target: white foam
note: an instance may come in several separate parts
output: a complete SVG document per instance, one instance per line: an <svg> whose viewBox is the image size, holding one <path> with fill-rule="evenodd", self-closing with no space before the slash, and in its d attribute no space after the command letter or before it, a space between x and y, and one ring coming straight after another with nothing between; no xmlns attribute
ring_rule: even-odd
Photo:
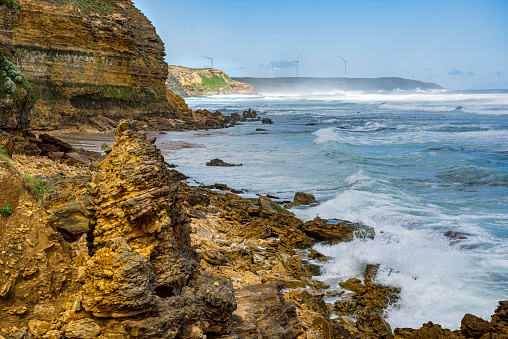
<svg viewBox="0 0 508 339"><path fill-rule="evenodd" d="M465 311L487 319L493 313L498 301L503 297L499 290L485 288L485 277L478 277L477 272L500 272L508 266L508 261L500 256L494 261L490 253L459 250L460 247L450 245L449 239L436 233L434 229L425 227L427 223L437 220L442 224L447 222L458 227L459 216L451 217L443 214L439 207L405 195L395 190L390 193L376 193L353 189L338 194L336 198L306 211L307 219L313 218L316 214L325 218L334 218L338 217L374 226L377 234L374 240L357 240L332 246L316 245L317 250L334 259L325 265L325 278L328 282L344 280L353 277L362 277L366 264L379 264L378 283L401 288L400 300L397 306L387 311L387 319L392 327L420 327L423 322L432 321L447 328L458 329ZM359 172L345 179L349 183L366 179L363 173ZM474 228L470 231L482 232L479 228Z"/></svg>
<svg viewBox="0 0 508 339"><path fill-rule="evenodd" d="M331 141L336 141L337 139L337 135L335 134L336 128L334 127L331 127L327 128L321 129L313 133L316 137L317 138L313 141L318 144L325 143Z"/></svg>

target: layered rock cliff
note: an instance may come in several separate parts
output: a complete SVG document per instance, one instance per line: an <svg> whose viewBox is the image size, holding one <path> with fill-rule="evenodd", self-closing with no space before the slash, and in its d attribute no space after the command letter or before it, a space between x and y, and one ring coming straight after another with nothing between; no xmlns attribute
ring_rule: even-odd
<svg viewBox="0 0 508 339"><path fill-rule="evenodd" d="M27 117L29 112L30 106L29 96L28 92L31 87L21 72L14 63L13 51L13 37L14 27L18 16L19 8L18 2L13 0L2 0L0 3L0 128L26 128L29 122Z"/></svg>
<svg viewBox="0 0 508 339"><path fill-rule="evenodd" d="M11 60L32 85L31 93L34 103L30 118L32 127L52 129L67 125L78 125L87 121L89 117L101 114L111 118L118 118L146 116L171 116L173 105L169 102L165 82L168 72L164 57L165 53L163 44L149 20L127 0L98 0L94 1L78 0L19 0L16 6L3 6L0 18L1 29L8 32L0 42L6 51L10 50Z"/></svg>
<svg viewBox="0 0 508 339"><path fill-rule="evenodd" d="M255 94L254 87L231 79L226 73L220 70L211 68L199 69L171 65L166 83L167 87L176 94L186 97L193 96L201 96L223 94Z"/></svg>

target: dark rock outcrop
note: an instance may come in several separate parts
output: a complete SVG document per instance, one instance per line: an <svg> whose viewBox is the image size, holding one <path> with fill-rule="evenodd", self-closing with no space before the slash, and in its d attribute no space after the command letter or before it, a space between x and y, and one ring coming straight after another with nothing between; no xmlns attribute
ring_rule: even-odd
<svg viewBox="0 0 508 339"><path fill-rule="evenodd" d="M210 166L227 167L242 166L242 164L234 164L228 163L224 161L221 159L215 158L206 163L206 166Z"/></svg>

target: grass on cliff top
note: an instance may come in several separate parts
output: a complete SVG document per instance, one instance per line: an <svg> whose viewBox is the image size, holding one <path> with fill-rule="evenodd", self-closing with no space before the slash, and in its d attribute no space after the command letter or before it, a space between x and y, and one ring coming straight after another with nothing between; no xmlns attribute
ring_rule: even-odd
<svg viewBox="0 0 508 339"><path fill-rule="evenodd" d="M100 13L104 14L107 13L111 13L113 10L110 5L112 4L112 0L48 0L51 2L61 4L72 4L78 7L83 13L87 14L96 13Z"/></svg>

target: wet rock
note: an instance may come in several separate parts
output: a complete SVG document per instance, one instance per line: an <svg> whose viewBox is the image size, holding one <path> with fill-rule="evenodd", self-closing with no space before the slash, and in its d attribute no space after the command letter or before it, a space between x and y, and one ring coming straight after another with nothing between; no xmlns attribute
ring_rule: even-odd
<svg viewBox="0 0 508 339"><path fill-rule="evenodd" d="M308 193L300 192L296 192L294 198L294 202L285 204L284 208L291 208L296 206L309 205L317 204L317 201L313 195Z"/></svg>
<svg viewBox="0 0 508 339"><path fill-rule="evenodd" d="M461 333L467 338L479 338L490 330L490 326L489 322L482 319L471 314L466 314L463 318L461 322Z"/></svg>
<svg viewBox="0 0 508 339"><path fill-rule="evenodd" d="M302 309L311 311L316 312L320 314L325 317L329 317L331 313L329 308L325 302L322 296L314 295L303 289L297 289L288 292L284 295L287 301L291 302L297 306Z"/></svg>
<svg viewBox="0 0 508 339"><path fill-rule="evenodd" d="M262 121L263 124L273 124L273 121L269 118L263 118Z"/></svg>
<svg viewBox="0 0 508 339"><path fill-rule="evenodd" d="M443 329L440 325L430 322L423 324L421 328L417 330L405 328L401 329L397 328L394 331L394 337L397 339L413 339L426 338L433 339L431 338L448 339L458 339L462 338L458 334L453 332L448 329Z"/></svg>
<svg viewBox="0 0 508 339"><path fill-rule="evenodd" d="M262 128L256 128L256 131L268 131L266 129Z"/></svg>
<svg viewBox="0 0 508 339"><path fill-rule="evenodd" d="M317 201L313 195L308 193L300 192L296 192L294 198L294 202L295 206L304 205L308 205L315 204L318 202Z"/></svg>
<svg viewBox="0 0 508 339"><path fill-rule="evenodd" d="M73 321L65 325L62 329L66 338L87 339L91 339L96 337L100 334L101 330L99 326L92 319L87 318L79 320Z"/></svg>
<svg viewBox="0 0 508 339"><path fill-rule="evenodd" d="M327 241L333 244L346 241L350 241L356 238L367 238L374 239L374 229L371 227L356 223L352 223L345 221L334 222L330 220L323 219L316 217L315 219L304 223L303 228L304 232L309 236L319 241Z"/></svg>
<svg viewBox="0 0 508 339"><path fill-rule="evenodd" d="M257 117L257 113L256 111L249 108L249 109L244 111L242 115L244 119L252 119Z"/></svg>
<svg viewBox="0 0 508 339"><path fill-rule="evenodd" d="M506 335L508 336L508 301L500 301L498 306L496 309L491 321L492 332L495 333Z"/></svg>
<svg viewBox="0 0 508 339"><path fill-rule="evenodd" d="M321 262L325 262L329 260L330 258L317 251L313 249L309 249L309 258L317 260Z"/></svg>
<svg viewBox="0 0 508 339"><path fill-rule="evenodd" d="M269 211L272 213L279 213L293 216L294 214L282 207L280 205L269 198L268 197L260 196L258 199L258 203L261 208Z"/></svg>
<svg viewBox="0 0 508 339"><path fill-rule="evenodd" d="M220 159L216 158L215 158L206 163L206 166L212 166L227 167L242 166L242 164L234 164L228 163Z"/></svg>
<svg viewBox="0 0 508 339"><path fill-rule="evenodd" d="M39 139L35 141L35 142L40 150L42 155L45 155L50 152L63 152L65 153L70 152L74 149L71 145L59 139L47 134L39 134Z"/></svg>
<svg viewBox="0 0 508 339"><path fill-rule="evenodd" d="M453 231L448 231L444 233L445 236L451 239L456 240L461 240L468 239L468 238L465 233Z"/></svg>
<svg viewBox="0 0 508 339"><path fill-rule="evenodd" d="M374 283L378 268L376 265L367 265L365 273L365 279L363 284L360 279L351 278L344 282L340 282L339 285L344 288L354 292L354 294L338 300L334 303L334 311L340 314L357 317L359 315L368 312L382 313L388 306L393 304L399 299L400 290L389 286Z"/></svg>

